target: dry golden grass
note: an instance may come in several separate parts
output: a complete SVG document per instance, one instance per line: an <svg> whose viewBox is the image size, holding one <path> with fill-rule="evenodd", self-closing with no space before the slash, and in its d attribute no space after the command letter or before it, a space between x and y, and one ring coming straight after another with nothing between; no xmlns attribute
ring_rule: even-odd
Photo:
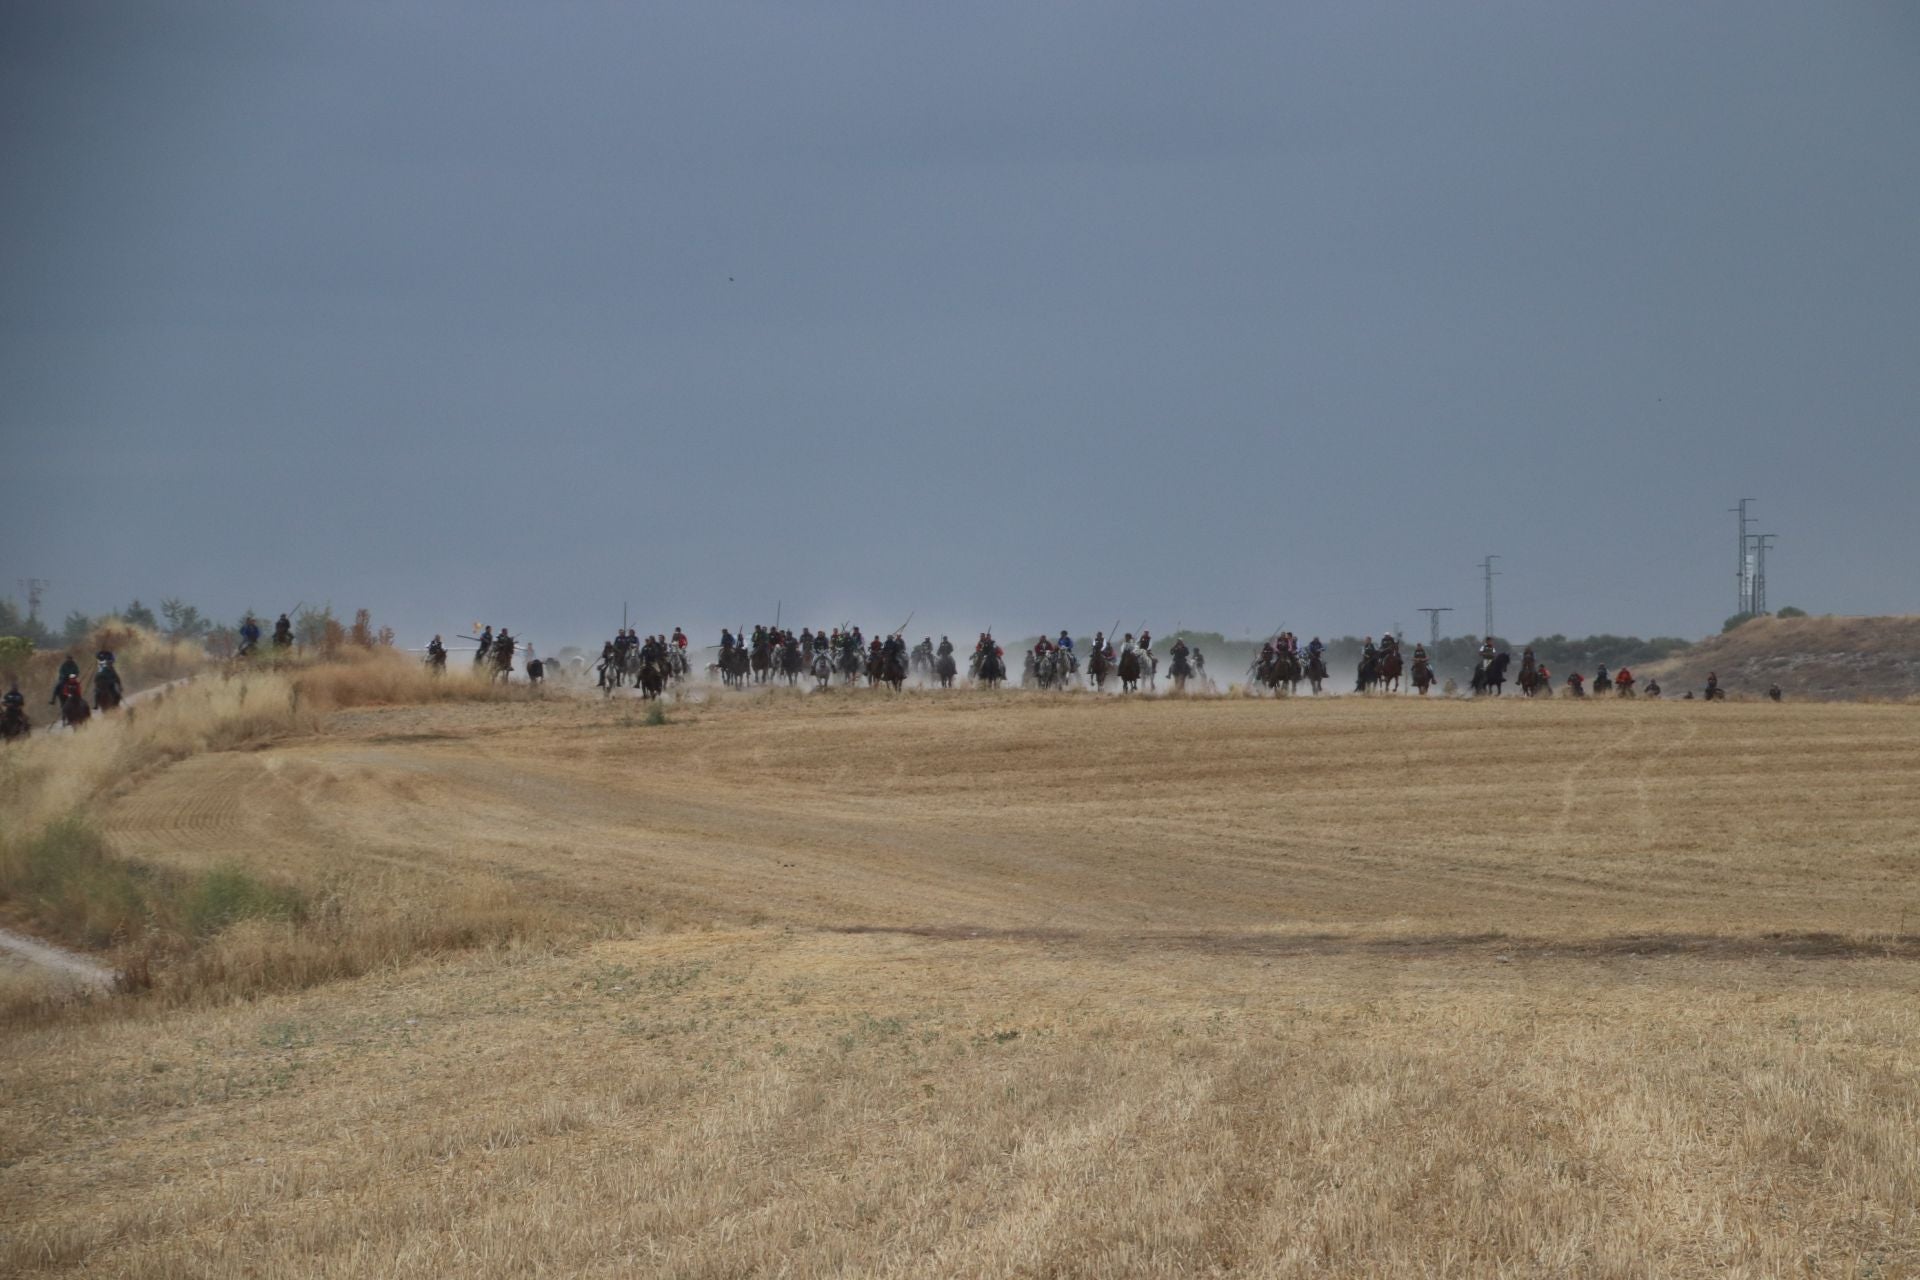
<svg viewBox="0 0 1920 1280"><path fill-rule="evenodd" d="M400 655L377 651L338 661L238 667L143 697L114 715L97 716L78 732L44 735L0 755L0 916L65 943L108 949L112 963L163 1003L246 995L358 974L430 952L502 942L518 936L565 932L566 926L514 897L506 885L470 881L453 891L409 898L388 893L366 876L357 878L353 893L313 876L259 877L244 856L187 869L104 853L95 829L118 795L137 789L160 770L198 756L252 750L317 734L326 714L338 708L452 701L525 702L527 691L497 686L464 673L436 679ZM45 1002L18 999L0 1006L38 1019Z"/></svg>
<svg viewBox="0 0 1920 1280"><path fill-rule="evenodd" d="M1920 716L1896 706L1173 701L1005 696L774 697L683 707L651 727L628 705L562 700L349 710L271 748L184 757L111 795L102 826L124 854L182 871L235 863L316 896L425 914L473 895L553 922L511 946L377 966L356 979L256 999L16 1030L0 1057L0 1271L151 1275L1193 1275L1893 1276L1920 1273L1920 890ZM222 945L285 946L257 924Z"/></svg>

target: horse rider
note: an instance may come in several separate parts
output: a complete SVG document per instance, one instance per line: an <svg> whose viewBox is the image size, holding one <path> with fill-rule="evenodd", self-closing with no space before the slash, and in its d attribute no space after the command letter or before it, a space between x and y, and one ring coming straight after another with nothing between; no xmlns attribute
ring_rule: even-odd
<svg viewBox="0 0 1920 1280"><path fill-rule="evenodd" d="M427 654L431 662L435 665L444 665L447 652L443 643L441 635L436 633L427 647Z"/></svg>
<svg viewBox="0 0 1920 1280"><path fill-rule="evenodd" d="M1430 668L1430 661L1428 655L1422 643L1416 642L1412 657L1412 666L1416 675L1424 669Z"/></svg>
<svg viewBox="0 0 1920 1280"><path fill-rule="evenodd" d="M1313 660L1323 658L1325 646L1319 637L1315 636L1309 643L1307 648L1309 659Z"/></svg>
<svg viewBox="0 0 1920 1280"><path fill-rule="evenodd" d="M57 706L61 700L63 691L69 679L77 681L81 670L72 655L68 652L58 671L50 703Z"/></svg>
<svg viewBox="0 0 1920 1280"><path fill-rule="evenodd" d="M1535 674L1537 664L1535 654L1532 648L1529 646L1524 648L1521 660L1521 678L1523 682Z"/></svg>
<svg viewBox="0 0 1920 1280"><path fill-rule="evenodd" d="M732 650L735 646L735 640L731 631L724 626L719 648L724 652Z"/></svg>
<svg viewBox="0 0 1920 1280"><path fill-rule="evenodd" d="M1593 681L1593 686L1595 694L1602 694L1610 691L1613 687L1607 666L1602 662L1597 668Z"/></svg>
<svg viewBox="0 0 1920 1280"><path fill-rule="evenodd" d="M671 643L683 652L688 648L688 638L680 627L676 626L671 637Z"/></svg>
<svg viewBox="0 0 1920 1280"><path fill-rule="evenodd" d="M1362 658L1363 664L1370 664L1377 663L1380 654L1371 636L1369 634L1363 641Z"/></svg>
<svg viewBox="0 0 1920 1280"><path fill-rule="evenodd" d="M1397 656L1399 648L1399 638L1389 631L1384 633L1379 645L1379 653L1382 658L1392 655Z"/></svg>
<svg viewBox="0 0 1920 1280"><path fill-rule="evenodd" d="M110 689L116 700L123 692L121 680L116 668L114 656L110 651L103 649L96 654L96 670L91 679L97 694L100 689Z"/></svg>
<svg viewBox="0 0 1920 1280"><path fill-rule="evenodd" d="M1659 698L1661 695L1661 688L1657 679L1649 681L1645 694L1648 698Z"/></svg>
<svg viewBox="0 0 1920 1280"><path fill-rule="evenodd" d="M1616 689L1623 696L1631 696L1634 679L1629 669L1622 667L1616 674L1614 678Z"/></svg>
<svg viewBox="0 0 1920 1280"><path fill-rule="evenodd" d="M250 654L256 649L262 634L260 626L252 613L247 613L239 629L240 642L237 655L244 656Z"/></svg>
<svg viewBox="0 0 1920 1280"><path fill-rule="evenodd" d="M286 613L281 613L277 619L272 636L272 643L277 648L283 648L290 647L293 643L293 634L292 625Z"/></svg>
<svg viewBox="0 0 1920 1280"><path fill-rule="evenodd" d="M1150 632L1143 628L1138 643L1138 648L1144 651L1150 651L1151 647L1151 639Z"/></svg>
<svg viewBox="0 0 1920 1280"><path fill-rule="evenodd" d="M55 694L55 703L63 703L70 699L84 701L84 693L80 675L77 672L64 678L56 689Z"/></svg>
<svg viewBox="0 0 1920 1280"><path fill-rule="evenodd" d="M1055 644L1058 649L1071 653L1074 649L1074 644L1067 630L1062 628Z"/></svg>
<svg viewBox="0 0 1920 1280"><path fill-rule="evenodd" d="M7 722L25 723L25 699L18 686L17 679L10 679L8 691L0 699L0 718Z"/></svg>
<svg viewBox="0 0 1920 1280"><path fill-rule="evenodd" d="M478 645L474 664L479 665L486 661L493 647L494 641L494 635L492 627L489 623L484 629L478 640Z"/></svg>
<svg viewBox="0 0 1920 1280"><path fill-rule="evenodd" d="M1569 675L1565 685L1574 697L1585 697L1584 684L1584 677L1576 670Z"/></svg>
<svg viewBox="0 0 1920 1280"><path fill-rule="evenodd" d="M1483 643L1479 651L1479 657L1482 662L1491 663L1496 655L1494 643L1492 636L1483 637Z"/></svg>
<svg viewBox="0 0 1920 1280"><path fill-rule="evenodd" d="M1196 646L1192 649L1192 665L1196 676L1205 680L1205 658L1201 650Z"/></svg>
<svg viewBox="0 0 1920 1280"><path fill-rule="evenodd" d="M1092 644L1092 653L1097 656L1112 657L1103 631L1097 631Z"/></svg>
<svg viewBox="0 0 1920 1280"><path fill-rule="evenodd" d="M1710 672L1706 684L1706 699L1710 701L1723 696L1720 690L1716 672Z"/></svg>
<svg viewBox="0 0 1920 1280"><path fill-rule="evenodd" d="M1781 702L1783 695L1780 685L1776 684L1769 685L1768 694L1769 699L1775 702Z"/></svg>
<svg viewBox="0 0 1920 1280"><path fill-rule="evenodd" d="M954 651L954 647L948 636L944 632L941 640L935 651L938 657L950 657Z"/></svg>
<svg viewBox="0 0 1920 1280"><path fill-rule="evenodd" d="M1183 637L1177 637L1170 651L1170 656L1176 664L1182 659L1190 656L1191 652Z"/></svg>

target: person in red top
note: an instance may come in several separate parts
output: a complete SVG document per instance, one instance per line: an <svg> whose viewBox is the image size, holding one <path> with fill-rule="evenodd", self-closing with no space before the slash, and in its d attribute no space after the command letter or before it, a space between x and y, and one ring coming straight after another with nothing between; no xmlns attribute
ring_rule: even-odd
<svg viewBox="0 0 1920 1280"><path fill-rule="evenodd" d="M1618 692L1624 695L1631 695L1634 678L1629 669L1623 667L1615 675L1614 682Z"/></svg>
<svg viewBox="0 0 1920 1280"><path fill-rule="evenodd" d="M688 647L688 639L680 628L676 627L672 637L672 643L677 647L684 650Z"/></svg>

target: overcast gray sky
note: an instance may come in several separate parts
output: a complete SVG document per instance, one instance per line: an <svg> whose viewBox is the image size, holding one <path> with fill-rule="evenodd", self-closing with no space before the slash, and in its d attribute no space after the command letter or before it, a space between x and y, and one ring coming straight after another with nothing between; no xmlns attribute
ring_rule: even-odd
<svg viewBox="0 0 1920 1280"><path fill-rule="evenodd" d="M222 615L321 599L396 623L410 642L484 618L556 644L606 632L629 599L643 629L785 619L961 631L1135 625L1373 633L1453 604L1449 632L1478 631L1481 556L1498 553L1501 632L1709 632L1734 606L1733 499L1755 496L1761 528L1778 532L1771 600L1834 612L1920 612L1913 497L1920 456L1920 7L1903 3L1130 4L1126 3L97 4L12 2L0 8L0 412L9 487L0 511L0 591L27 574L52 578L51 613L176 593Z"/></svg>

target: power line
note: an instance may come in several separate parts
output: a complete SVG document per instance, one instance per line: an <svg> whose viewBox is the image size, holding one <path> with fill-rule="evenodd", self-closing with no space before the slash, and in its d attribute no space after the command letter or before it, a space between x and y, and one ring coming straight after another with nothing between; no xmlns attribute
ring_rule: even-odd
<svg viewBox="0 0 1920 1280"><path fill-rule="evenodd" d="M1430 619L1430 644L1437 649L1440 639L1440 617L1442 613L1454 611L1451 607L1423 607L1415 610L1427 614Z"/></svg>
<svg viewBox="0 0 1920 1280"><path fill-rule="evenodd" d="M17 580L18 585L26 598L28 609L27 616L30 621L37 621L43 594L52 584L49 580L30 577Z"/></svg>
<svg viewBox="0 0 1920 1280"><path fill-rule="evenodd" d="M1750 570L1748 529L1751 520L1747 513L1748 506L1757 500L1749 497L1742 497L1734 508L1729 508L1727 512L1736 514L1738 521L1737 566L1737 595L1736 614L1752 613L1752 576Z"/></svg>
<svg viewBox="0 0 1920 1280"><path fill-rule="evenodd" d="M1484 631L1483 638L1491 638L1494 633L1494 607L1493 578L1501 575L1493 567L1493 562L1502 557L1489 554L1480 565L1483 572L1485 597Z"/></svg>
<svg viewBox="0 0 1920 1280"><path fill-rule="evenodd" d="M1755 552L1753 585L1751 594L1752 612L1763 615L1768 612L1766 558L1769 545L1778 539L1776 534L1758 534L1753 537Z"/></svg>

